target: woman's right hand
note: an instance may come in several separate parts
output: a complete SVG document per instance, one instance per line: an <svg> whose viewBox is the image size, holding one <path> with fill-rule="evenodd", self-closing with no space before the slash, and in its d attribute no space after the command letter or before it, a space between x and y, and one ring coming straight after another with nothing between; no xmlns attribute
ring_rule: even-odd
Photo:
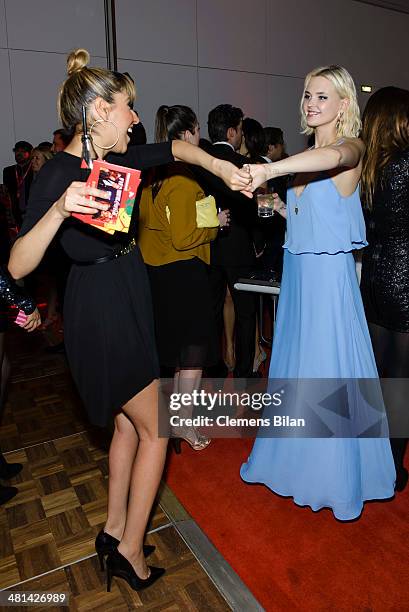
<svg viewBox="0 0 409 612"><path fill-rule="evenodd" d="M41 317L37 307L34 312L28 315L25 322L22 326L22 328L26 330L27 332L31 332L35 330L41 323Z"/></svg>
<svg viewBox="0 0 409 612"><path fill-rule="evenodd" d="M286 205L281 199L277 192L272 194L273 200L273 209L274 211L279 213L281 216L286 217Z"/></svg>
<svg viewBox="0 0 409 612"><path fill-rule="evenodd" d="M92 215L99 211L105 211L109 209L109 205L95 200L90 200L90 196L97 197L105 200L110 198L110 193L87 185L83 182L73 181L56 203L56 208L63 218L67 218L73 213L88 214Z"/></svg>
<svg viewBox="0 0 409 612"><path fill-rule="evenodd" d="M229 226L230 218L230 210L228 209L224 209L219 212L217 216L218 216L220 227L227 227Z"/></svg>

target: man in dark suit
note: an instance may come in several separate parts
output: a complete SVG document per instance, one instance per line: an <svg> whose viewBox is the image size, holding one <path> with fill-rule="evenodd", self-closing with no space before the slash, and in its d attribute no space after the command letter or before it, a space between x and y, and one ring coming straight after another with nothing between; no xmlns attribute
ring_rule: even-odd
<svg viewBox="0 0 409 612"><path fill-rule="evenodd" d="M252 376L255 347L256 309L256 302L254 294L238 291L233 287L239 278L248 276L254 268L256 259L252 233L257 217L257 211L255 201L227 188L219 178L198 169L197 178L206 194L211 194L215 197L218 210L230 209L230 225L227 231L221 230L216 240L211 243L211 257L210 276L220 347L223 330L223 307L228 285L234 304L235 314L235 352L236 362L233 376L244 378ZM208 118L208 131L211 145L207 144L206 151L217 158L229 161L241 168L248 160L236 152L240 147L242 139L242 124L243 114L241 109L225 104L217 107L210 112ZM217 377L226 375L227 370L220 356L220 364L209 373Z"/></svg>
<svg viewBox="0 0 409 612"><path fill-rule="evenodd" d="M33 148L31 144L25 141L18 141L13 150L17 164L3 168L3 184L6 186L9 193L12 205L12 210L14 218L18 227L21 227L22 218L25 212L28 200L29 191L33 177L31 166L31 154Z"/></svg>

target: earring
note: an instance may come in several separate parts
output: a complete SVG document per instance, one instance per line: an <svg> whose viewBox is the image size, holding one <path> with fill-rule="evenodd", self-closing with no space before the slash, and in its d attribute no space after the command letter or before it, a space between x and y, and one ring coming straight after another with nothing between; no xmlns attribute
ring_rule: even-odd
<svg viewBox="0 0 409 612"><path fill-rule="evenodd" d="M342 133L342 130L344 122L344 117L343 113L340 113L336 122L336 130L338 134Z"/></svg>
<svg viewBox="0 0 409 612"><path fill-rule="evenodd" d="M114 122L107 120L101 119L99 119L94 121L90 127L89 132L94 144L99 148L106 150L112 149L118 142L119 140L119 131L117 126ZM117 132L117 137L115 141L112 145L108 146L104 146L100 145L97 144L92 136L92 131L94 127L94 126L99 123L107 123L112 124L115 128Z"/></svg>

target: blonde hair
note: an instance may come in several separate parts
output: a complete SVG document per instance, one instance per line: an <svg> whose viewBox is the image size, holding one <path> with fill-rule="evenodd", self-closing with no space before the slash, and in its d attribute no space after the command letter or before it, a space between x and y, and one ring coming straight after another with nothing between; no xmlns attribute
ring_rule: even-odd
<svg viewBox="0 0 409 612"><path fill-rule="evenodd" d="M312 77L321 76L329 80L334 86L341 99L348 99L349 103L343 112L342 119L337 124L337 135L341 137L358 137L361 131L362 126L360 117L360 113L354 81L348 71L343 67L336 65L328 65L330 66L316 68L306 75L303 92L300 105L302 134L312 135L315 129L308 126L306 116L303 107L305 92Z"/></svg>
<svg viewBox="0 0 409 612"><path fill-rule="evenodd" d="M98 96L108 102L113 103L115 93L124 92L132 103L135 97L135 87L130 77L121 73L111 71L103 68L87 67L91 56L86 49L76 49L67 56L67 71L68 77L64 82L60 90L58 98L58 114L64 128L73 134L76 127L82 120L82 106L88 107Z"/></svg>
<svg viewBox="0 0 409 612"><path fill-rule="evenodd" d="M51 149L51 145L49 146L44 144L40 144L32 150L32 157L36 151L37 152L38 152L44 157L45 161L48 161L54 157L54 154Z"/></svg>

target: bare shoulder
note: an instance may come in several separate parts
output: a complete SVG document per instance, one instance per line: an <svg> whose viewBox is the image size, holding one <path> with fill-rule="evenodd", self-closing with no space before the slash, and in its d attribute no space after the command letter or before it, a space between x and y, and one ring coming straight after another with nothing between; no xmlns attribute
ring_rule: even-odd
<svg viewBox="0 0 409 612"><path fill-rule="evenodd" d="M363 142L360 138L342 137L333 145L341 150L342 161L339 167L330 172L331 177L338 191L342 197L348 197L354 193L358 185L360 179L362 168L362 158L365 151L365 146Z"/></svg>
<svg viewBox="0 0 409 612"><path fill-rule="evenodd" d="M360 156L361 159L365 151L365 145L361 138L353 137L341 137L333 146L344 148L356 151Z"/></svg>

